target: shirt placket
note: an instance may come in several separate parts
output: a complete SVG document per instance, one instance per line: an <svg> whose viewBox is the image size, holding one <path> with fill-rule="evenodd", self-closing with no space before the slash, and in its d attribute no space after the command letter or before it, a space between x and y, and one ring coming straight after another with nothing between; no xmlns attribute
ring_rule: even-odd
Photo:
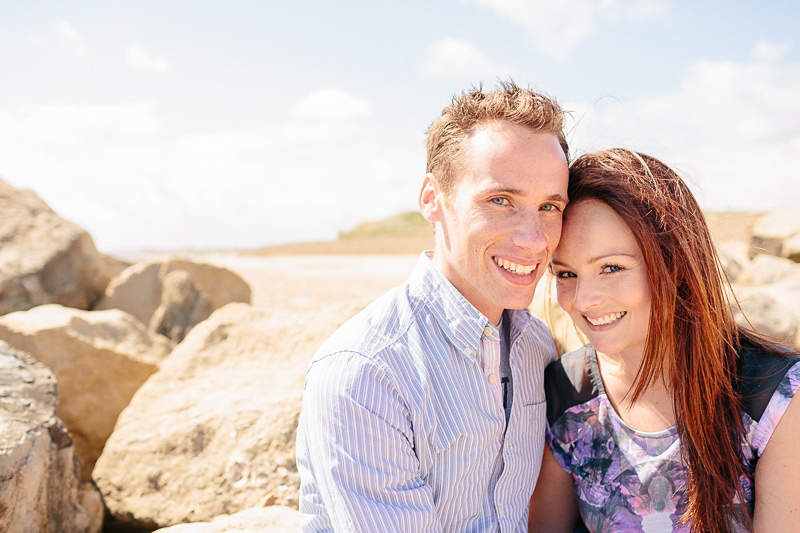
<svg viewBox="0 0 800 533"><path fill-rule="evenodd" d="M482 333L480 346L483 372L492 392L496 407L502 414L502 418L505 424L504 408L502 404L503 398L502 386L499 373L501 352L499 333L498 329L487 324ZM501 439L498 456L497 456L491 482L491 497L495 504L495 519L498 520L504 516L504 508L495 501L495 489L504 465L502 450L505 437L505 430L501 435Z"/></svg>

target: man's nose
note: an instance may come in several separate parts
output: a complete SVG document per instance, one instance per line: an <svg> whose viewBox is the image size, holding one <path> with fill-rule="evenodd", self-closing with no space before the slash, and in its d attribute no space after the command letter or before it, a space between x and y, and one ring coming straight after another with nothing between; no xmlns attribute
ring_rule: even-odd
<svg viewBox="0 0 800 533"><path fill-rule="evenodd" d="M547 234L539 216L538 215L531 217L526 217L520 220L516 228L514 235L514 241L517 246L533 251L535 253L543 252L547 248L548 240Z"/></svg>

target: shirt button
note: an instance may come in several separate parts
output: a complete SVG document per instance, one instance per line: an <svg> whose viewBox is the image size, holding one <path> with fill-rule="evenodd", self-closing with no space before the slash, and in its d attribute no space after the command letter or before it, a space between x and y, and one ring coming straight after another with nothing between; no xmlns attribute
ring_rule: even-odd
<svg viewBox="0 0 800 533"><path fill-rule="evenodd" d="M491 374L489 378L489 382L493 385L497 384L497 377L495 374Z"/></svg>
<svg viewBox="0 0 800 533"><path fill-rule="evenodd" d="M487 336L491 336L493 332L492 328L488 326L486 326L483 331L484 335Z"/></svg>
<svg viewBox="0 0 800 533"><path fill-rule="evenodd" d="M505 516L504 509L502 506L500 507L498 507L498 513L501 518Z"/></svg>
<svg viewBox="0 0 800 533"><path fill-rule="evenodd" d="M463 353L469 356L472 355L473 352L471 348L465 348L463 351Z"/></svg>

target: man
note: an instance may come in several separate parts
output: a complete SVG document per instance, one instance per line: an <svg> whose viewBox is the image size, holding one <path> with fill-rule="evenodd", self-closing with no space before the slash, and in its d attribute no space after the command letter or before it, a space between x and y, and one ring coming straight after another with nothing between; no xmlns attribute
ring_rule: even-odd
<svg viewBox="0 0 800 533"><path fill-rule="evenodd" d="M454 99L427 131L427 172L419 198L420 213L435 226L435 250L423 253L408 281L380 298L340 328L317 352L308 370L297 440L297 462L301 477L300 506L304 531L420 532L427 531L527 531L528 505L538 475L544 443L545 405L542 384L544 366L555 358L555 345L547 328L526 310L560 236L562 212L567 203L568 161L561 109L552 100L507 81L497 91L472 90Z"/></svg>

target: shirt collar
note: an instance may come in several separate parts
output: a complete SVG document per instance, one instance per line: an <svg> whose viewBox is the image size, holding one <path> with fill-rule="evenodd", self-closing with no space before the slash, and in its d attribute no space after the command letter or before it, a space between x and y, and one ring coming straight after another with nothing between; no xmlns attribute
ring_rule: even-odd
<svg viewBox="0 0 800 533"><path fill-rule="evenodd" d="M451 343L462 353L469 356L476 356L482 335L499 338L497 328L460 293L444 276L431 259L431 252L423 252L420 257L409 279L410 297L423 301L447 335ZM523 310L508 310L507 317L510 321L512 340L528 326L532 318L528 310Z"/></svg>

